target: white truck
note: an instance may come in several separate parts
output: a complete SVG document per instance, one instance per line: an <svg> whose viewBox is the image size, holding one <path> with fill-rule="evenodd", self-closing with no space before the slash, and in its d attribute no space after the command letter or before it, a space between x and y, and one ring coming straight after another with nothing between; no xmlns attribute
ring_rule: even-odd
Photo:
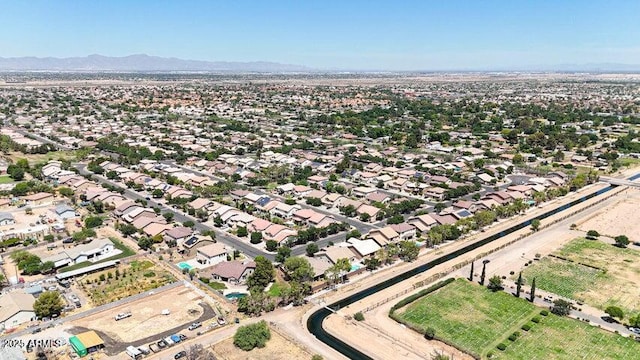
<svg viewBox="0 0 640 360"><path fill-rule="evenodd" d="M126 354L130 356L133 359L138 360L136 359L141 359L143 355L141 351L137 348L133 346L128 346L126 349Z"/></svg>

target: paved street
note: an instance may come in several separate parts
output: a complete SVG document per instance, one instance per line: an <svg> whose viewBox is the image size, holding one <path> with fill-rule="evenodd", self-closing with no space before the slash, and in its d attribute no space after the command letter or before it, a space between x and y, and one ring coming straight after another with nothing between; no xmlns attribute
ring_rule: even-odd
<svg viewBox="0 0 640 360"><path fill-rule="evenodd" d="M274 260L275 255L256 248L245 242L226 233L214 227L202 223L197 219L175 209L168 207L161 203L153 199L147 200L145 196L124 186L124 195L133 200L137 199L146 201L148 206L160 208L162 212L170 212L174 214L174 220L178 222L193 221L195 224L195 229L201 232L211 230L216 233L216 240L232 247L244 253L253 258L260 255L264 256L270 260ZM108 179L106 177L89 172L84 164L73 164L81 175L92 174L94 178L104 183L119 187L123 187L123 185Z"/></svg>

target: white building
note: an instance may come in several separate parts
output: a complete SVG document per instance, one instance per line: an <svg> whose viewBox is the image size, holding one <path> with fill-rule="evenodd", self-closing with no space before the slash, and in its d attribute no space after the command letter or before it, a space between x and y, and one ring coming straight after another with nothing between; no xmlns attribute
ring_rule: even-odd
<svg viewBox="0 0 640 360"><path fill-rule="evenodd" d="M35 298L31 295L21 292L12 292L0 295L0 330L5 330L14 328L35 318L35 313L33 309L33 305Z"/></svg>

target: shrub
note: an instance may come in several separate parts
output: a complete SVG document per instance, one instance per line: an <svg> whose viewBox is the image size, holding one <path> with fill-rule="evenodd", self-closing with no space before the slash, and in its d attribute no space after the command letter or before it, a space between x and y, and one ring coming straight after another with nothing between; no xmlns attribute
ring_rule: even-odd
<svg viewBox="0 0 640 360"><path fill-rule="evenodd" d="M506 350L507 346L503 343L499 343L497 346L497 350L498 349L502 351Z"/></svg>
<svg viewBox="0 0 640 360"><path fill-rule="evenodd" d="M517 340L517 336L515 334L511 334L508 338L511 342L512 340L512 342Z"/></svg>
<svg viewBox="0 0 640 360"><path fill-rule="evenodd" d="M595 238L599 237L600 234L595 230L590 230L586 233L587 237L591 237Z"/></svg>
<svg viewBox="0 0 640 360"><path fill-rule="evenodd" d="M209 278L205 277L200 277L199 280L206 284L209 284L210 280Z"/></svg>
<svg viewBox="0 0 640 360"><path fill-rule="evenodd" d="M431 327L430 327L425 330L425 334L424 337L429 340L431 340L435 338L435 329Z"/></svg>
<svg viewBox="0 0 640 360"><path fill-rule="evenodd" d="M156 274L152 271L148 271L144 273L143 276L146 277L154 277Z"/></svg>
<svg viewBox="0 0 640 360"><path fill-rule="evenodd" d="M541 319L541 317L539 316L535 316L530 320L534 323L540 323Z"/></svg>
<svg viewBox="0 0 640 360"><path fill-rule="evenodd" d="M529 331L531 329L531 325L529 324L525 324L520 328L525 331Z"/></svg>
<svg viewBox="0 0 640 360"><path fill-rule="evenodd" d="M549 311L545 309L545 310L540 311L540 315L544 316L548 316L549 315Z"/></svg>
<svg viewBox="0 0 640 360"><path fill-rule="evenodd" d="M234 336L234 345L242 350L249 351L255 348L255 347L262 348L266 346L266 342L271 338L270 330L264 320L254 324L242 326L237 330Z"/></svg>
<svg viewBox="0 0 640 360"><path fill-rule="evenodd" d="M362 312L358 312L354 314L353 318L357 321L363 321L364 319L364 314L363 316Z"/></svg>

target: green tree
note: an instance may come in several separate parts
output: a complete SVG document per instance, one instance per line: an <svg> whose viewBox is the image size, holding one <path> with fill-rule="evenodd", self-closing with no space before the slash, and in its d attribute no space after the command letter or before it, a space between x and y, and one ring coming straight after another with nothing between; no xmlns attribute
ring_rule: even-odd
<svg viewBox="0 0 640 360"><path fill-rule="evenodd" d="M257 256L255 259L256 267L253 273L248 277L247 282L247 286L254 292L259 292L263 291L270 282L274 280L275 275L275 271L272 263L267 259L263 256Z"/></svg>
<svg viewBox="0 0 640 360"><path fill-rule="evenodd" d="M538 231L540 226L540 220L538 219L533 219L531 222L531 229L534 231Z"/></svg>
<svg viewBox="0 0 640 360"><path fill-rule="evenodd" d="M53 315L59 315L64 307L62 299L60 295L57 291L46 291L41 294L36 300L33 305L34 311L37 317L41 318L46 317L50 317Z"/></svg>
<svg viewBox="0 0 640 360"><path fill-rule="evenodd" d="M616 246L617 246L621 248L625 248L629 245L630 241L628 237L625 235L618 235L620 236L616 236L614 240L615 240Z"/></svg>
<svg viewBox="0 0 640 360"><path fill-rule="evenodd" d="M241 226L237 228L237 236L240 237L246 237L248 234L247 228Z"/></svg>
<svg viewBox="0 0 640 360"><path fill-rule="evenodd" d="M615 306L609 306L605 309L605 313L606 313L612 317L622 320L624 318L624 314L623 310L619 307Z"/></svg>
<svg viewBox="0 0 640 360"><path fill-rule="evenodd" d="M254 324L239 327L234 336L234 340L233 342L235 346L245 351L249 351L257 347L262 348L266 346L267 341L271 338L271 334L266 322L263 320Z"/></svg>
<svg viewBox="0 0 640 360"><path fill-rule="evenodd" d="M261 232L252 232L251 235L250 242L253 244L258 244L262 242L263 236Z"/></svg>
<svg viewBox="0 0 640 360"><path fill-rule="evenodd" d="M496 292L502 289L503 288L502 279L497 275L493 275L489 280L489 282L487 286L488 289L494 292Z"/></svg>
<svg viewBox="0 0 640 360"><path fill-rule="evenodd" d="M25 173L23 169L18 167L13 167L15 168L9 168L8 167L7 172L12 179L16 181L20 181L24 179L24 175Z"/></svg>
<svg viewBox="0 0 640 360"><path fill-rule="evenodd" d="M186 220L188 221L183 222L183 226L186 227L193 228L195 225L194 221L190 220Z"/></svg>
<svg viewBox="0 0 640 360"><path fill-rule="evenodd" d="M137 228L130 224L122 223L118 226L118 230L125 236L129 236L134 234L137 232Z"/></svg>
<svg viewBox="0 0 640 360"><path fill-rule="evenodd" d="M521 288L524 283L524 281L522 277L522 272L520 272L518 278L516 282L516 297L520 297L521 292Z"/></svg>
<svg viewBox="0 0 640 360"><path fill-rule="evenodd" d="M174 213L170 212L166 212L161 215L165 218L166 221L170 223L173 219L175 215Z"/></svg>
<svg viewBox="0 0 640 360"><path fill-rule="evenodd" d="M277 250L278 245L277 241L273 240L267 240L265 244L266 244L266 250L272 252Z"/></svg>
<svg viewBox="0 0 640 360"><path fill-rule="evenodd" d="M553 305L550 309L552 313L557 315L560 316L566 316L570 314L571 310L571 303L565 300L561 299L558 299L554 300Z"/></svg>
<svg viewBox="0 0 640 360"><path fill-rule="evenodd" d="M278 248L277 253L275 257L275 261L279 263L284 263L288 257L289 258L291 255L291 249L287 246L282 246Z"/></svg>
<svg viewBox="0 0 640 360"><path fill-rule="evenodd" d="M90 229L95 228L102 225L104 223L103 222L102 218L95 216L90 216L92 217L87 217L84 222L85 223L85 227Z"/></svg>
<svg viewBox="0 0 640 360"><path fill-rule="evenodd" d="M401 241L399 244L399 249L398 256L404 261L409 262L414 260L418 258L419 252L419 248L415 242L409 241Z"/></svg>
<svg viewBox="0 0 640 360"><path fill-rule="evenodd" d="M62 187L58 189L58 193L63 196L71 198L74 194L74 191L71 189L67 187Z"/></svg>
<svg viewBox="0 0 640 360"><path fill-rule="evenodd" d="M472 261L470 269L470 274L468 279L469 281L473 281L474 273L474 262Z"/></svg>
<svg viewBox="0 0 640 360"><path fill-rule="evenodd" d="M309 257L313 257L315 253L317 253L319 250L317 244L313 243L309 243L306 247L306 253Z"/></svg>
<svg viewBox="0 0 640 360"><path fill-rule="evenodd" d="M292 281L302 283L307 282L313 279L314 275L313 269L307 259L303 257L297 257L288 257L284 263L284 268L286 272Z"/></svg>
<svg viewBox="0 0 640 360"><path fill-rule="evenodd" d="M106 177L111 180L114 180L118 178L118 173L115 171L111 170L106 173Z"/></svg>
<svg viewBox="0 0 640 360"><path fill-rule="evenodd" d="M535 297L536 285L536 281L534 277L532 281L530 296L529 299L530 302L534 302Z"/></svg>
<svg viewBox="0 0 640 360"><path fill-rule="evenodd" d="M364 314L363 316L362 312L356 312L353 317L354 320L359 321L364 321L365 319Z"/></svg>
<svg viewBox="0 0 640 360"><path fill-rule="evenodd" d="M150 249L153 244L154 244L153 240L147 237L141 237L138 241L138 245L140 248L141 249L146 250Z"/></svg>
<svg viewBox="0 0 640 360"><path fill-rule="evenodd" d="M158 189L154 189L151 194L153 198L162 198L164 196L164 192L162 190Z"/></svg>

